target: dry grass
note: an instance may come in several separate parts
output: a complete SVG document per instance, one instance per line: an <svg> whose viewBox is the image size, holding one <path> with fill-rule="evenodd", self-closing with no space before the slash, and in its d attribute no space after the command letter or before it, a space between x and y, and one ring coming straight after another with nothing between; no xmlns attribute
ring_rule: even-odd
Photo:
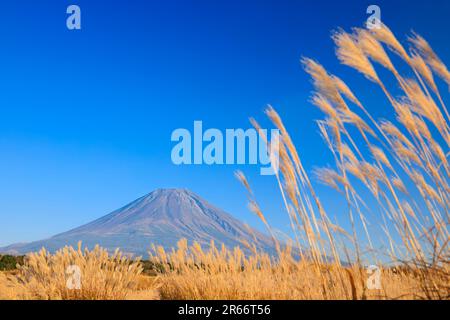
<svg viewBox="0 0 450 320"><path fill-rule="evenodd" d="M338 61L355 69L380 88L395 116L395 121L375 120L345 82L312 59L301 59L306 71L311 75L315 89L312 101L326 116L318 122L320 132L335 161L334 168L329 167L315 170L319 180L341 193L347 205L349 229L344 228L334 223L320 199L283 122L277 112L270 106L265 112L281 133L281 144L274 150L266 136L262 136L273 156L279 154L279 171L276 176L293 232L293 247L302 259L294 259L289 250L283 251L246 178L241 171L236 175L248 191L250 208L262 221L272 236L279 253L278 260L272 260L250 245L254 252L253 256L245 257L239 248L229 251L225 249L203 252L197 244L188 249L185 242L180 242L178 250L167 253L161 248L154 250L153 259L166 265L169 272L161 277L161 297L165 299L384 299L450 299L449 203L449 116L431 71L448 83L448 70L423 38L415 34L411 39L410 56L390 30L384 25L380 30L370 31L355 29L352 34L340 30L333 34ZM370 264L385 265L386 269L382 271L382 290L368 290L366 283L367 275L364 267ZM372 62L379 63L397 82L402 96L396 97L384 83ZM412 79L400 75L383 45L402 58L416 78ZM381 245L375 245L372 236L381 236ZM255 128L261 128L255 119L250 119ZM395 272L386 265L396 266L401 272ZM325 257L332 257L332 264Z"/></svg>
<svg viewBox="0 0 450 320"><path fill-rule="evenodd" d="M15 276L5 272L0 272L0 300L11 300L18 299L25 296L26 292L25 292L20 288L14 285L10 278L14 277Z"/></svg>
<svg viewBox="0 0 450 320"><path fill-rule="evenodd" d="M0 298L57 300L62 299L98 300L125 299L132 290L137 288L142 269L139 261L132 261L125 257L117 250L112 256L105 250L97 246L91 252L87 249L82 250L80 242L78 249L66 247L52 255L43 249L39 252L28 255L24 265L20 266L16 275L10 275L0 274ZM80 271L80 287L68 284L72 271L68 274L69 266L77 266Z"/></svg>
<svg viewBox="0 0 450 320"><path fill-rule="evenodd" d="M145 275L140 275L137 281L137 285L126 297L127 300L160 300L160 295L158 290L158 286L157 282L159 278L157 277Z"/></svg>
<svg viewBox="0 0 450 320"><path fill-rule="evenodd" d="M203 251L197 243L188 248L186 240L180 240L177 250L167 253L161 248L157 248L154 252L153 259L164 265L167 271L158 278L161 299L296 299L401 299L412 299L416 297L413 289L419 286L420 280L406 273L399 273L389 269L382 270L382 290L366 290L366 272L358 267L343 267L336 264L324 264L319 266L311 261L294 259L289 249L283 250L279 258L275 260L263 253L256 253L247 257L240 248L229 250L223 247L219 250L213 244L208 251Z"/></svg>

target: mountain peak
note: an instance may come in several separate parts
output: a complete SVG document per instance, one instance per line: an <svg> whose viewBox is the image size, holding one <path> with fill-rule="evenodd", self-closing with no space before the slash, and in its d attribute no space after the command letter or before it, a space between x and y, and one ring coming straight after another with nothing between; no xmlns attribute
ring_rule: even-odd
<svg viewBox="0 0 450 320"><path fill-rule="evenodd" d="M185 188L158 188L148 194L157 193L191 193L191 191Z"/></svg>
<svg viewBox="0 0 450 320"><path fill-rule="evenodd" d="M147 194L147 196L164 195L168 195L172 194L175 195L180 195L184 194L189 195L195 195L193 192L188 189L184 188L159 188Z"/></svg>

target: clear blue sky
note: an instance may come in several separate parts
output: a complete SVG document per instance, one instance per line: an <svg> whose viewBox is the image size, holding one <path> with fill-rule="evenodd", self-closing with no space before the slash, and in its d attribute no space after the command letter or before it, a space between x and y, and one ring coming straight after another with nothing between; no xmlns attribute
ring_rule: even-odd
<svg viewBox="0 0 450 320"><path fill-rule="evenodd" d="M176 166L171 163L171 132L178 127L191 128L194 120L202 120L205 127L224 128L249 128L248 117L254 116L267 126L262 111L269 102L279 111L297 144L307 168L328 163L330 159L313 122L321 114L307 103L312 87L298 62L302 55L313 57L346 79L375 115L382 116L385 102L374 95L375 87L361 83L362 77L337 63L329 33L334 29L361 26L367 17L365 11L370 1L285 1L239 0L216 1L206 0L163 1L103 0L9 0L0 2L0 245L40 239L91 221L157 188L164 187L188 188L241 219L261 229L259 222L246 208L245 192L233 175L233 170L240 169L247 173L272 224L283 230L288 223L279 198L274 177L259 177L257 167L237 166ZM427 39L445 62L450 61L449 28L450 1L375 1L382 9L382 19L401 39L413 28ZM65 27L66 9L69 4L78 4L82 11L82 31L70 31ZM339 220L341 201L328 189L319 187L322 199L330 204Z"/></svg>

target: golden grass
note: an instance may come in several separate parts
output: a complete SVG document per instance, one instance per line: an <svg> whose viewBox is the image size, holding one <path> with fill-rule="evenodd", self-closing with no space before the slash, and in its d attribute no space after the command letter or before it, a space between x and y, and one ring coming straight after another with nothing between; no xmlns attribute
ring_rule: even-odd
<svg viewBox="0 0 450 320"><path fill-rule="evenodd" d="M24 265L19 267L17 274L8 276L2 273L0 280L0 292L5 293L1 298L58 300L62 299L85 300L98 300L125 299L130 292L137 287L142 268L139 261L132 261L125 257L117 250L113 255L109 255L107 251L97 246L91 252L87 249L81 250L81 242L77 249L66 247L52 255L43 249L39 252L28 255ZM80 271L80 286L74 286L72 282L68 283L73 274L69 266L76 266Z"/></svg>
<svg viewBox="0 0 450 320"><path fill-rule="evenodd" d="M248 256L238 247L231 250L223 247L219 250L212 244L209 250L202 250L198 243L188 248L186 240L180 240L177 250L167 253L161 248L155 249L153 257L154 261L163 264L166 270L158 280L159 292L162 299L263 299L338 299L410 299L419 298L422 293L419 289L420 280L409 273L395 272L391 269L383 270L381 275L382 285L381 290L367 290L366 283L367 278L365 270L361 270L358 266L348 267L343 267L335 263L318 265L306 259L302 260L295 259L288 248L282 251L278 259L274 260L266 254L258 253Z"/></svg>
<svg viewBox="0 0 450 320"><path fill-rule="evenodd" d="M450 139L449 116L431 71L448 83L448 70L425 40L416 34L410 40L414 46L410 56L391 31L384 24L380 30L370 31L355 29L352 34L339 30L333 34L338 61L355 69L380 88L396 117L395 121L375 120L345 82L312 59L301 59L306 71L311 75L315 89L311 102L325 114L325 119L318 121L320 132L335 161L335 168L316 169L319 180L341 193L347 204L349 231L333 222L304 167L299 154L281 118L270 105L265 113L281 133L281 144L274 151L266 136L262 136L273 157L276 152L279 156L279 170L276 177L293 232L293 249L282 249L244 174L240 171L236 175L248 191L250 209L260 218L272 236L278 251L278 259L274 260L259 252L256 247L246 244L254 253L247 258L239 248L204 251L196 244L190 248L182 240L178 249L168 253L161 248L154 249L153 259L166 265L168 273L161 276L161 298L166 299L371 299L450 299L449 204L449 171L448 160ZM365 265L374 264L381 265L386 266L381 273L382 289L373 291L367 287ZM395 97L385 85L373 65L372 61L382 65L396 80L404 96ZM383 45L402 58L417 79L410 79L399 74ZM383 246L375 246L372 236L384 236ZM261 127L255 119L250 121L257 130ZM395 272L387 265L396 266L400 272ZM371 196L362 196L365 187ZM293 259L292 250L302 259ZM332 257L332 263L324 257Z"/></svg>
<svg viewBox="0 0 450 320"><path fill-rule="evenodd" d="M9 300L20 299L18 298L24 296L25 292L22 291L21 288L14 286L12 281L10 280L12 276L11 275L6 273L7 272L0 272L0 300Z"/></svg>

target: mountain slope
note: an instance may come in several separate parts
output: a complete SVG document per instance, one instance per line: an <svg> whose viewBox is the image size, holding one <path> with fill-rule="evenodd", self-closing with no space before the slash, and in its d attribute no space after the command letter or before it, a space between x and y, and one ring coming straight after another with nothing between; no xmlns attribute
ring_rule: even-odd
<svg viewBox="0 0 450 320"><path fill-rule="evenodd" d="M127 253L146 256L151 244L160 245L168 249L174 247L179 239L186 238L190 244L195 240L203 246L207 247L212 239L217 245L224 244L230 248L241 244L241 239L253 244L256 240L261 248L272 251L272 242L268 237L257 231L247 227L241 222L222 210L215 207L197 195L185 189L159 189L134 201L120 209L113 212L90 223L47 239L30 243L10 245L4 248L0 248L0 252L16 254L23 254L38 250L43 247L52 252L66 245L76 246L78 241L82 241L84 246L92 247L98 244L110 250L118 248Z"/></svg>

